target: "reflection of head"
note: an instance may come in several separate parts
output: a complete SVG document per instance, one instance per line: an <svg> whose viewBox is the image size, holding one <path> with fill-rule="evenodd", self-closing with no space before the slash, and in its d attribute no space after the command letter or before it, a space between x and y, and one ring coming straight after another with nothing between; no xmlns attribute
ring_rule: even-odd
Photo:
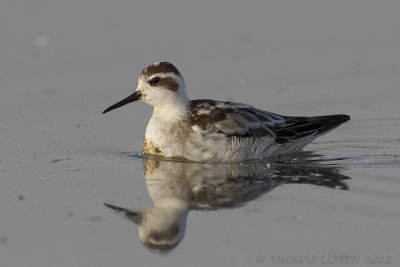
<svg viewBox="0 0 400 267"><path fill-rule="evenodd" d="M136 224L139 232L139 237L142 244L147 247L162 252L168 251L177 246L184 236L186 225L186 219L188 212L188 208L178 200L170 199L164 199L164 200L156 202L154 206L142 212L137 212L108 204L104 204L108 207L121 213Z"/></svg>
<svg viewBox="0 0 400 267"><path fill-rule="evenodd" d="M121 213L134 222L137 226L141 243L148 248L161 252L168 252L179 244L185 235L187 216L190 209L201 210L211 210L221 208L233 208L241 205L269 191L282 184L294 183L309 184L347 190L347 184L343 181L350 178L341 174L337 167L315 163L307 164L253 162L229 164L223 163L199 163L180 161L171 161L151 159L145 159L143 163L147 189L155 205L141 212L137 212L107 204L106 206Z"/></svg>

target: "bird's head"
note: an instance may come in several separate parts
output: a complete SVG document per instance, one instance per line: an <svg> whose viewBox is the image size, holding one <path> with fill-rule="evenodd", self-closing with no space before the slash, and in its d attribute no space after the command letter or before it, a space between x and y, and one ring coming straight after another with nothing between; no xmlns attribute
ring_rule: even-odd
<svg viewBox="0 0 400 267"><path fill-rule="evenodd" d="M138 85L134 93L103 111L105 113L132 102L140 100L155 107L166 107L183 106L187 105L189 101L186 92L184 79L176 67L171 63L162 61L150 65L143 69L139 76Z"/></svg>

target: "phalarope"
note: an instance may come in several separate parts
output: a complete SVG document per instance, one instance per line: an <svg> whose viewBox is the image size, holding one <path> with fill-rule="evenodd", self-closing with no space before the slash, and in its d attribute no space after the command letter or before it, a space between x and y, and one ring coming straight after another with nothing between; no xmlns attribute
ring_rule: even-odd
<svg viewBox="0 0 400 267"><path fill-rule="evenodd" d="M350 119L349 115L333 115L310 117L284 116L261 110L245 104L205 99L189 100L186 91L184 79L176 67L168 62L158 62L145 67L139 76L137 89L134 93L103 111L105 113L129 103L140 100L154 107L153 114L146 128L143 150L144 154L151 154L165 157L180 158L196 161L236 161L269 158L298 151L318 137L330 131Z"/></svg>

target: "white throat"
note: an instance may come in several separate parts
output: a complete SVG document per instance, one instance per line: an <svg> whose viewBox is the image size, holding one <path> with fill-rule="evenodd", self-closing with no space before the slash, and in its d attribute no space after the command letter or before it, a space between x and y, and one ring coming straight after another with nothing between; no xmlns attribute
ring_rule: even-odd
<svg viewBox="0 0 400 267"><path fill-rule="evenodd" d="M166 121L172 121L179 120L184 116L187 114L189 107L189 101L183 101L180 99L175 100L177 101L170 102L163 104L154 106L153 116Z"/></svg>

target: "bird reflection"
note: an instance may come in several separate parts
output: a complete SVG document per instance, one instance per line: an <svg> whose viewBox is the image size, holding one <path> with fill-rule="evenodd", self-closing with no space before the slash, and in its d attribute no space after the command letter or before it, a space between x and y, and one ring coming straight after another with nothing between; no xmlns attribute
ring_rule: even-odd
<svg viewBox="0 0 400 267"><path fill-rule="evenodd" d="M340 173L339 167L310 161L258 162L228 163L204 163L166 160L154 158L146 158L143 162L143 166L147 189L155 205L143 211L134 211L109 204L104 204L110 208L121 213L136 224L139 232L139 237L142 244L150 249L160 252L167 252L176 247L184 237L186 226L187 217L190 210L215 210L221 208L235 208L268 192L281 184L307 184L347 190L345 181L350 178Z"/></svg>

